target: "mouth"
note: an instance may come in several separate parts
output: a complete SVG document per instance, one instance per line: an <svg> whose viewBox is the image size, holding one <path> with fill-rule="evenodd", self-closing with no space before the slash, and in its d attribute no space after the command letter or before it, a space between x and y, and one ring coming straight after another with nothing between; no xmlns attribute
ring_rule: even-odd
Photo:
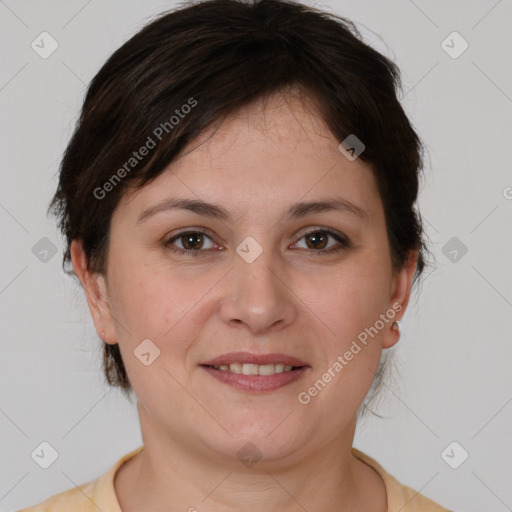
<svg viewBox="0 0 512 512"><path fill-rule="evenodd" d="M222 355L199 366L210 375L223 383L242 391L259 393L273 391L278 389L299 379L311 368L308 364L294 357L281 354L252 354L245 352L240 352Z"/></svg>

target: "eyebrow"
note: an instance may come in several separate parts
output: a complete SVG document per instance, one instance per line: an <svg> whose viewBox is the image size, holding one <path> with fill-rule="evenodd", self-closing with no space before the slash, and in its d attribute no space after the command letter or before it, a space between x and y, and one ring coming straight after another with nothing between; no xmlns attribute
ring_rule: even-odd
<svg viewBox="0 0 512 512"><path fill-rule="evenodd" d="M168 198L142 212L137 221L139 223L160 212L176 209L181 209L190 211L202 216L223 220L230 220L231 216L225 208L219 205L198 200L181 198ZM356 216L364 219L368 219L368 214L366 210L347 200L342 198L333 198L329 199L305 202L300 202L292 204L284 214L284 218L289 219L301 218L311 214L331 211L335 211Z"/></svg>

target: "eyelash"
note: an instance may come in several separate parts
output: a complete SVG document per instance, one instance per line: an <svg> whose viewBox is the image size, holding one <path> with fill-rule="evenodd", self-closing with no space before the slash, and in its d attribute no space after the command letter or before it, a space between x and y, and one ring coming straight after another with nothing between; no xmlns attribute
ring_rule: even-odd
<svg viewBox="0 0 512 512"><path fill-rule="evenodd" d="M307 249L310 253L320 256L320 255L331 254L351 247L349 240L328 228L322 228L318 227L303 234L300 240L308 235L316 233L326 233L342 244L333 248L321 250ZM195 229L193 230L183 231L169 239L164 244L165 248L169 248L175 253L184 255L199 256L201 253L208 252L204 250L189 250L176 247L171 247L172 242L187 234L194 234L201 233L211 239L211 238L203 229Z"/></svg>

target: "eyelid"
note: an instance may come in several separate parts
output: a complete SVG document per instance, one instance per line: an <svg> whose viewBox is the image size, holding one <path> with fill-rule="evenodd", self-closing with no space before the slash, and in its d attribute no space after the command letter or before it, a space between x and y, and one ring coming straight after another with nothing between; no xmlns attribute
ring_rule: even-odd
<svg viewBox="0 0 512 512"><path fill-rule="evenodd" d="M195 233L197 232L201 233L206 234L209 236L213 236L211 231L206 228L199 227L195 227L191 226L193 227L182 228L177 231L178 232L174 232L170 235L168 240L170 240L184 234L191 232Z"/></svg>
<svg viewBox="0 0 512 512"><path fill-rule="evenodd" d="M306 228L305 227L303 231L299 231L300 236L302 237L306 235L320 231L327 232L331 234L336 235L340 237L345 237L342 233L335 230L326 226L314 225L315 226L310 226Z"/></svg>
<svg viewBox="0 0 512 512"><path fill-rule="evenodd" d="M215 235L209 230L205 228L188 227L180 229L176 232L174 232L165 239L164 244L166 247L173 241L182 236L189 233L200 233L207 236L209 238L216 244L215 239ZM191 251L194 252L205 252L203 251Z"/></svg>

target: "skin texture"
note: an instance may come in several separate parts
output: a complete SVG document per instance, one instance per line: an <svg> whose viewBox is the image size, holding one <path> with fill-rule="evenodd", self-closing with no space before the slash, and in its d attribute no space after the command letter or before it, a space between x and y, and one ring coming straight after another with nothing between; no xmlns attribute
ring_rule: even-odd
<svg viewBox="0 0 512 512"><path fill-rule="evenodd" d="M79 241L72 242L73 266L84 287L96 329L106 343L118 343L137 398L137 404L145 450L120 468L114 483L122 510L205 510L294 511L298 510L387 511L385 487L375 471L351 455L357 411L371 384L383 349L393 346L399 339L390 322L305 406L298 402L298 393L306 391L350 346L357 335L397 303L403 308L393 319L401 319L407 306L418 253L414 250L402 271L393 274L381 199L369 167L359 159L350 162L338 149L339 142L327 129L310 104L295 96L274 95L266 102L258 102L227 118L211 138L205 134L158 178L138 191L126 192L113 215L106 275L89 273ZM299 380L270 393L246 393L218 381L205 372L198 364L232 351L292 354L311 366ZM197 199L221 205L232 215L230 220L221 220L178 209L160 212L137 224L138 217L146 209L169 197ZM282 215L293 202L331 199L341 197L367 210L367 219L338 211L321 212L290 220ZM190 248L181 236L166 248L164 244L182 228L209 230L202 242L194 242L198 256L175 254L171 248ZM247 236L254 238L264 251L253 263L246 263L235 250ZM160 349L160 356L147 367L132 352L147 337ZM320 242L304 235L327 227L348 238L351 246L344 249L334 237ZM243 465L236 454L248 441L263 455L253 467ZM337 246L342 249L329 255L321 252Z"/></svg>

